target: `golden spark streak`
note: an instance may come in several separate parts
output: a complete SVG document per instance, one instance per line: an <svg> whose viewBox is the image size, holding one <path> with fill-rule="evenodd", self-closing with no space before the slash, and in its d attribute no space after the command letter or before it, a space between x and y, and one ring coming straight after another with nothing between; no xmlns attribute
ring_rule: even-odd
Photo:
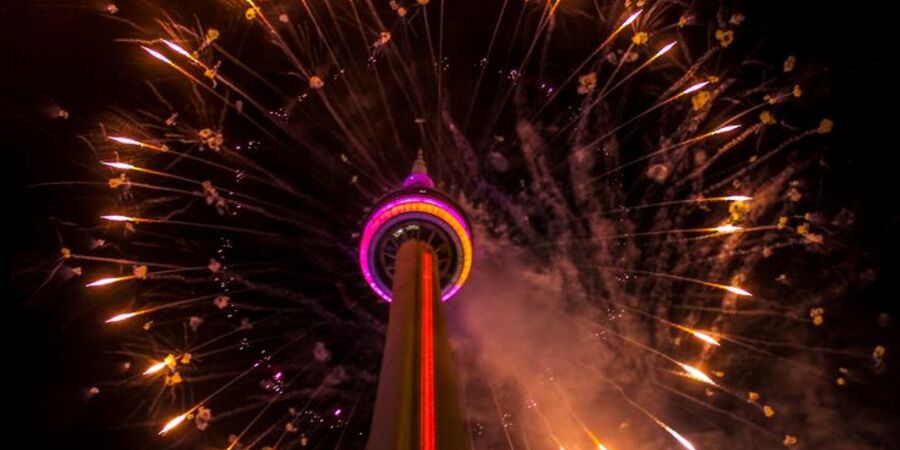
<svg viewBox="0 0 900 450"><path fill-rule="evenodd" d="M129 276L103 278L90 283L85 286L87 287L93 287L102 286L118 282L135 278L134 274Z"/></svg>
<svg viewBox="0 0 900 450"><path fill-rule="evenodd" d="M689 329L688 331L697 338L710 344L717 346L721 345L717 340L708 334L694 329Z"/></svg>
<svg viewBox="0 0 900 450"><path fill-rule="evenodd" d="M141 48L148 52L150 55L168 64L173 65L175 64L170 60L170 59L158 52L150 48L143 46L141 46Z"/></svg>
<svg viewBox="0 0 900 450"><path fill-rule="evenodd" d="M140 220L129 216L120 215L105 215L100 218L108 221L119 222L136 222Z"/></svg>
<svg viewBox="0 0 900 450"><path fill-rule="evenodd" d="M139 310L138 312L123 313L116 315L105 321L107 323L111 323L123 321L132 317L142 314Z"/></svg>
<svg viewBox="0 0 900 450"><path fill-rule="evenodd" d="M739 195L735 195L733 196L729 196L722 198L726 201L748 201L752 200L752 197Z"/></svg>
<svg viewBox="0 0 900 450"><path fill-rule="evenodd" d="M700 280L696 280L704 285L716 288L725 290L740 296L752 297L753 295L749 292L741 288L736 286L732 286L710 282Z"/></svg>
<svg viewBox="0 0 900 450"><path fill-rule="evenodd" d="M617 29L614 33L614 34L619 32L626 27L632 23L639 17L643 10L639 10L633 14L626 19Z"/></svg>
<svg viewBox="0 0 900 450"><path fill-rule="evenodd" d="M714 228L714 230L718 233L722 233L724 234L737 232L742 230L743 228L739 226L736 226L732 224L726 224L728 225L724 225Z"/></svg>
<svg viewBox="0 0 900 450"><path fill-rule="evenodd" d="M753 295L749 292L741 288L734 286L718 286L728 291L741 296L751 296Z"/></svg>
<svg viewBox="0 0 900 450"><path fill-rule="evenodd" d="M723 126L709 133L713 135L724 133L740 128L741 124L737 124L733 125Z"/></svg>
<svg viewBox="0 0 900 450"><path fill-rule="evenodd" d="M660 57L672 49L677 43L678 42L674 41L668 44L657 52L652 59L656 59Z"/></svg>
<svg viewBox="0 0 900 450"><path fill-rule="evenodd" d="M158 372L167 366L167 363L164 361L151 365L144 373L143 371L143 375L149 375Z"/></svg>
<svg viewBox="0 0 900 450"><path fill-rule="evenodd" d="M709 81L704 81L689 87L683 91L680 95L686 95L699 90L709 84Z"/></svg>
<svg viewBox="0 0 900 450"><path fill-rule="evenodd" d="M123 170L131 170L135 168L136 167L130 164L118 162L111 162L101 161L101 164L111 167Z"/></svg>
<svg viewBox="0 0 900 450"><path fill-rule="evenodd" d="M179 425L186 419L189 413L187 412L172 419L168 422L164 426L159 433L159 435L163 435Z"/></svg>
<svg viewBox="0 0 900 450"><path fill-rule="evenodd" d="M164 151L168 150L164 147L154 145L139 141L131 138L118 136L109 136L108 138L116 142L127 145L132 145L137 146L142 148L146 148L159 151Z"/></svg>
<svg viewBox="0 0 900 450"><path fill-rule="evenodd" d="M712 379L703 372L695 367L682 363L678 363L686 372L689 377L708 384L715 386L716 384Z"/></svg>
<svg viewBox="0 0 900 450"><path fill-rule="evenodd" d="M191 54L181 47L176 44L169 41L165 39L160 39L164 44L177 53L178 53L194 62L199 63Z"/></svg>
<svg viewBox="0 0 900 450"><path fill-rule="evenodd" d="M129 170L174 179L197 184L203 184L200 181L176 175L135 166L131 164L119 162L109 162L101 161L101 164L121 170ZM142 221L146 222L151 220L131 218L124 216L116 216L118 221Z"/></svg>
<svg viewBox="0 0 900 450"><path fill-rule="evenodd" d="M120 143L128 145L135 145L140 146L144 145L143 143L134 139L125 137L114 136L110 136L109 139L113 140Z"/></svg>
<svg viewBox="0 0 900 450"><path fill-rule="evenodd" d="M681 444L686 448L690 450L696 450L696 448L685 438L673 429L666 425L660 424L664 429L666 431L676 439Z"/></svg>

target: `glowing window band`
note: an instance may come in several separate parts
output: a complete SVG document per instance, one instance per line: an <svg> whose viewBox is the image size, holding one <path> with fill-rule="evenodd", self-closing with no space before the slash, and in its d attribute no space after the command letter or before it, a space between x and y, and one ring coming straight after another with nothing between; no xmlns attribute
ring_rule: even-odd
<svg viewBox="0 0 900 450"><path fill-rule="evenodd" d="M391 301L390 286L381 286L374 277L375 268L371 267L369 255L372 246L377 243L372 242L373 238L384 224L394 218L404 214L425 214L435 217L450 227L460 242L462 249L462 254L458 256L462 261L462 267L456 280L449 286L442 288L442 301L448 300L461 288L468 278L472 264L472 243L471 236L465 221L460 213L447 203L438 198L426 195L410 194L392 200L381 206L370 218L366 224L362 234L359 253L359 263L365 279L371 288L382 298L387 301Z"/></svg>

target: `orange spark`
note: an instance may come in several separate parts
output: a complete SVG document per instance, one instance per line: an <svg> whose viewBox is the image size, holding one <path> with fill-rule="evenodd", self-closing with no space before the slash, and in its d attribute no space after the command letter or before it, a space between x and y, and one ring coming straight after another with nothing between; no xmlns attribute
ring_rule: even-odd
<svg viewBox="0 0 900 450"><path fill-rule="evenodd" d="M682 92L681 95L686 95L701 89L710 83L708 82L710 81L704 81L689 87Z"/></svg>
<svg viewBox="0 0 900 450"><path fill-rule="evenodd" d="M143 371L143 375L149 375L158 372L164 368L168 365L165 361L164 361L151 365L144 373Z"/></svg>
<svg viewBox="0 0 900 450"><path fill-rule="evenodd" d="M615 32L618 32L632 23L637 19L642 12L642 10L639 10L633 14L626 19L618 28Z"/></svg>
<svg viewBox="0 0 900 450"><path fill-rule="evenodd" d="M740 128L741 124L734 124L736 125L731 125L723 126L711 132L712 135L724 133Z"/></svg>
<svg viewBox="0 0 900 450"><path fill-rule="evenodd" d="M145 145L141 142L131 138L114 136L110 136L109 139L113 140L120 143L128 145L135 145L140 146Z"/></svg>
<svg viewBox="0 0 900 450"><path fill-rule="evenodd" d="M154 50L144 46L141 46L141 48L148 52L150 55L168 64L169 64L173 65L174 63L169 59L165 56L158 52Z"/></svg>
<svg viewBox="0 0 900 450"><path fill-rule="evenodd" d="M114 222L137 222L141 221L141 219L129 216L121 215L105 215L100 217L102 219Z"/></svg>
<svg viewBox="0 0 900 450"><path fill-rule="evenodd" d="M168 422L164 426L159 433L159 435L163 435L179 425L186 419L189 413L184 413L172 419Z"/></svg>
<svg viewBox="0 0 900 450"><path fill-rule="evenodd" d="M724 234L737 232L742 230L743 228L742 227L731 224L726 224L728 225L724 225L716 227L713 229L718 233L722 233Z"/></svg>
<svg viewBox="0 0 900 450"><path fill-rule="evenodd" d="M169 41L165 39L160 39L164 44L174 51L192 60L192 61L196 61L192 55L184 49L176 44Z"/></svg>
<svg viewBox="0 0 900 450"><path fill-rule="evenodd" d="M164 151L168 150L164 147L150 144L130 138L126 137L114 136L108 136L109 139L122 144L129 145L137 146L142 148L146 148L159 151Z"/></svg>
<svg viewBox="0 0 900 450"><path fill-rule="evenodd" d="M134 274L129 276L115 277L103 278L90 283L85 286L87 287L93 287L102 286L118 282L135 278Z"/></svg>
<svg viewBox="0 0 900 450"><path fill-rule="evenodd" d="M751 296L753 295L749 292L741 288L734 286L718 286L728 291L741 296Z"/></svg>
<svg viewBox="0 0 900 450"><path fill-rule="evenodd" d="M716 386L716 384L710 377L700 370L692 366L682 363L678 363L686 372L689 377L708 384Z"/></svg>
<svg viewBox="0 0 900 450"><path fill-rule="evenodd" d="M724 197L724 200L729 201L748 201L752 200L752 197L739 195L733 195L735 196L730 196Z"/></svg>
<svg viewBox="0 0 900 450"><path fill-rule="evenodd" d="M135 168L133 165L125 163L117 162L111 162L101 161L101 164L111 167L123 170L131 170Z"/></svg>
<svg viewBox="0 0 900 450"><path fill-rule="evenodd" d="M716 346L720 346L720 343L714 338L708 334L697 330L691 329L687 329L690 333L699 339L708 343Z"/></svg>
<svg viewBox="0 0 900 450"><path fill-rule="evenodd" d="M653 59L655 59L663 55L672 49L677 43L676 41L673 41L658 51L656 55L654 55Z"/></svg>
<svg viewBox="0 0 900 450"><path fill-rule="evenodd" d="M111 323L123 321L130 318L142 314L139 310L138 312L123 313L116 315L105 321L107 323Z"/></svg>
<svg viewBox="0 0 900 450"><path fill-rule="evenodd" d="M673 429L663 424L661 424L664 429L677 440L686 448L690 450L696 450L696 448L685 438Z"/></svg>

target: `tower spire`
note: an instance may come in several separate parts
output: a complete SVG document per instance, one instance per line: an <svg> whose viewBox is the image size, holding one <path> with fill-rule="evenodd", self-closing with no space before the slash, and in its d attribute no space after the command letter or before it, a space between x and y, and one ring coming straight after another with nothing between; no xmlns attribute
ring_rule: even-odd
<svg viewBox="0 0 900 450"><path fill-rule="evenodd" d="M424 159L424 154L422 149L419 148L416 159L413 164L410 175L404 180L403 186L404 188L413 187L417 187L434 188L434 183L428 174L427 166Z"/></svg>
<svg viewBox="0 0 900 450"><path fill-rule="evenodd" d="M417 157L412 167L411 174L418 174L427 175L427 166L424 159L424 154L422 149L419 149L417 153Z"/></svg>

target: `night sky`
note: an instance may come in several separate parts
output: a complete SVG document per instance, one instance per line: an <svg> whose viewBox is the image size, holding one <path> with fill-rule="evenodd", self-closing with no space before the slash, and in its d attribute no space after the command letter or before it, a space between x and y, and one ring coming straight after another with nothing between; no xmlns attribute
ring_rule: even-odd
<svg viewBox="0 0 900 450"><path fill-rule="evenodd" d="M110 412L84 401L84 393L103 369L102 334L92 332L93 322L78 320L88 299L57 297L52 286L32 298L40 278L29 269L54 259L59 248L50 219L55 215L78 215L78 201L59 195L53 203L27 186L42 181L87 177L89 173L77 135L95 125L94 117L120 99L133 97L133 49L115 42L122 30L108 19L74 2L4 0L0 5L2 62L0 106L3 128L4 236L3 316L6 407L5 443L16 442L23 448L129 448L130 432L110 427ZM824 183L829 201L855 211L857 220L849 241L841 243L863 254L861 270L872 270L876 279L846 306L845 340L861 339L869 342L875 333L888 349L887 370L859 392L859 401L879 409L900 435L896 358L900 296L900 204L897 200L896 77L894 14L881 4L858 2L801 1L746 1L744 9L756 35L742 34L742 40L778 43L820 72L815 88L826 115L836 122L829 150L831 169ZM880 327L876 321L880 313L894 317L894 326ZM60 105L71 114L67 121L51 117ZM900 443L879 448L900 448Z"/></svg>

